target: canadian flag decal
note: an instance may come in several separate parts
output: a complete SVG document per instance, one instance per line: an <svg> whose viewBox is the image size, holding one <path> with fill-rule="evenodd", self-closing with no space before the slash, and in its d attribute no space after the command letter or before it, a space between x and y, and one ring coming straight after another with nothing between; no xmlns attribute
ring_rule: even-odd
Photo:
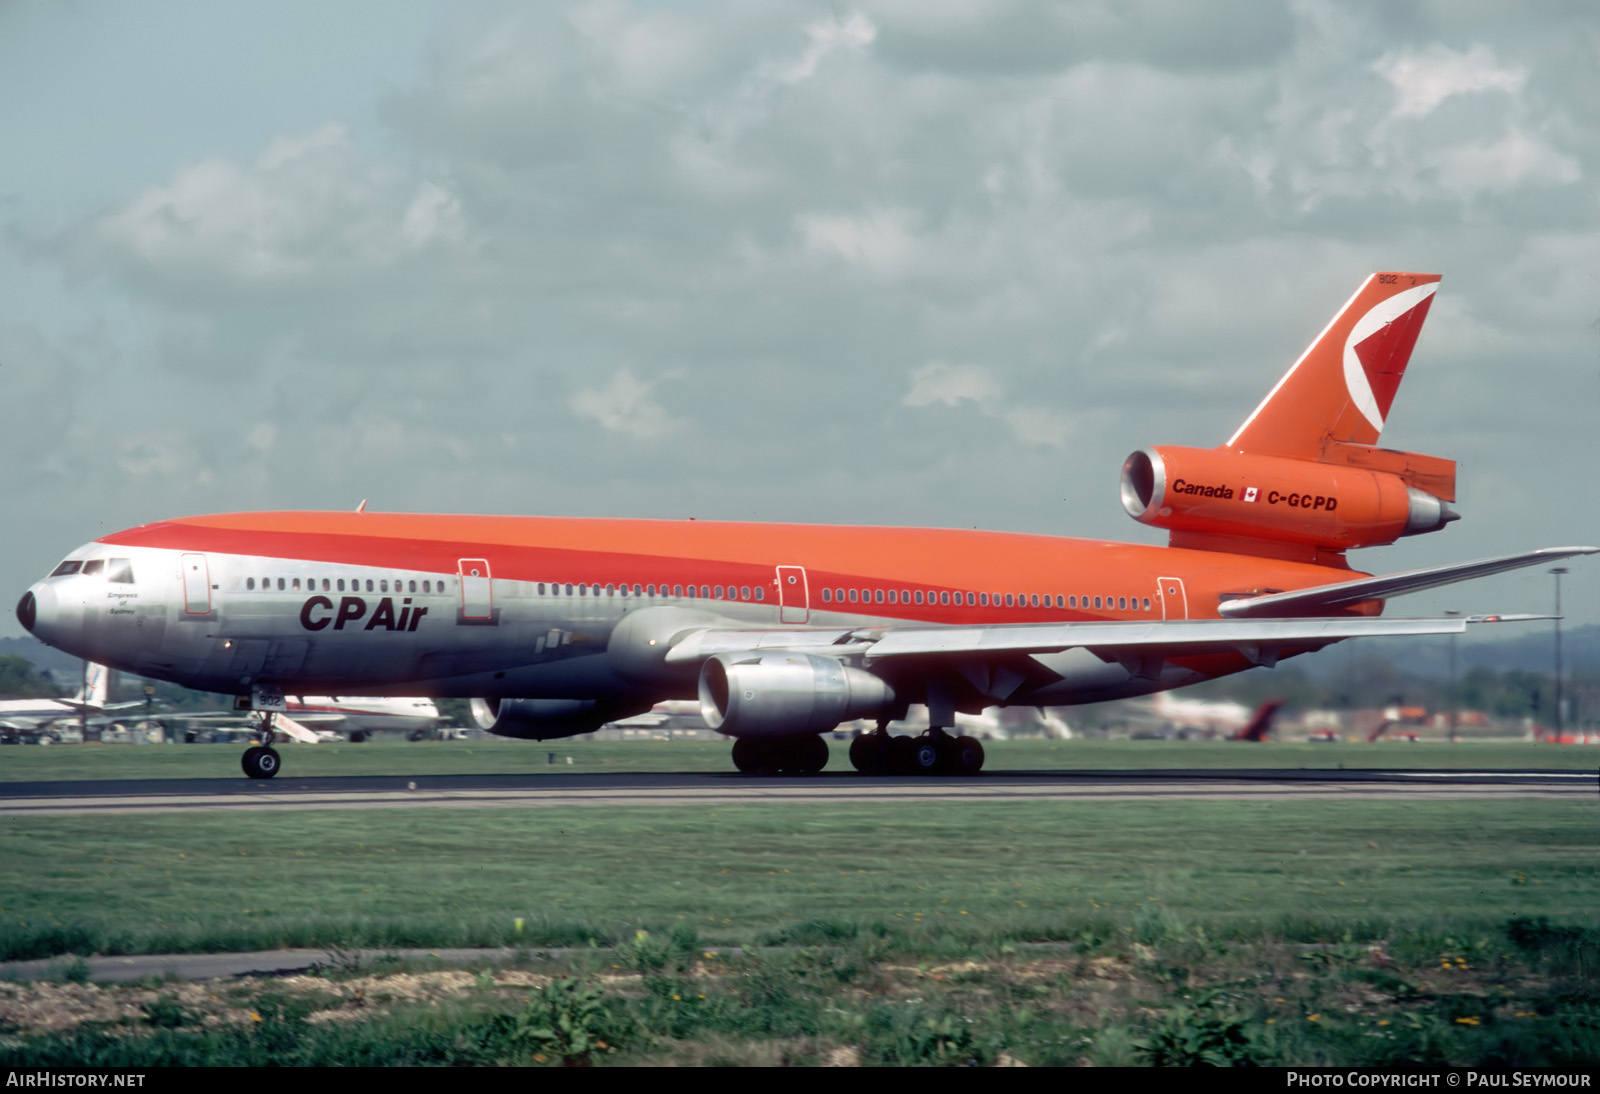
<svg viewBox="0 0 1600 1094"><path fill-rule="evenodd" d="M1247 487L1244 492L1243 497L1243 501L1248 502L1256 502L1259 488L1253 487Z"/></svg>

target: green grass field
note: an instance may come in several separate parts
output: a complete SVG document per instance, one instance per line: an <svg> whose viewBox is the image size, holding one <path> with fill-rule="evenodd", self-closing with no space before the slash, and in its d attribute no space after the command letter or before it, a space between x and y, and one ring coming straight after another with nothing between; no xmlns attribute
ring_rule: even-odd
<svg viewBox="0 0 1600 1094"><path fill-rule="evenodd" d="M385 810L0 819L0 955L235 950L288 946L581 945L689 925L713 943L822 943L875 932L918 946L1074 939L1084 932L1130 932L1152 922L1199 926L1218 937L1371 938L1413 929L1474 930L1532 913L1587 924L1600 906L1600 800L1583 799L1399 802L1219 802L813 805L547 810Z"/></svg>
<svg viewBox="0 0 1600 1094"><path fill-rule="evenodd" d="M995 1063L1328 1063L1581 1064L1600 1056L1600 800L1500 800L811 805L550 810L390 810L0 819L0 952L7 956L325 946L335 972L322 978L206 985L0 985L0 1061L12 1066L208 1063ZM452 973L340 967L343 949L449 945L579 946L580 955L529 969ZM785 946L768 956L709 958L707 945Z"/></svg>
<svg viewBox="0 0 1600 1094"><path fill-rule="evenodd" d="M987 742L987 770L1082 770L1138 768L1553 768L1593 770L1600 765L1600 748L1513 742L1307 744L1303 742L1252 744L1225 741L1095 740L1021 740ZM361 744L285 745L282 749L285 776L507 773L562 773L574 771L732 771L729 742L712 740L574 741L530 742L498 739L442 742L375 741ZM173 745L82 744L0 749L0 782L133 778L237 778L242 745ZM832 740L828 773L850 772L846 741Z"/></svg>

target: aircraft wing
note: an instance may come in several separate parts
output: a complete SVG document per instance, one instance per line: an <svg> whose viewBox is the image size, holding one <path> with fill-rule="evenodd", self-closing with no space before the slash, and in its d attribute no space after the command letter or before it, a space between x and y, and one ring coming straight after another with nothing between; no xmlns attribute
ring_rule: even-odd
<svg viewBox="0 0 1600 1094"><path fill-rule="evenodd" d="M1600 548L1589 546L1548 548L1522 553L1358 579L1304 589L1225 601L1219 607L1220 614L1230 619L1317 614L1364 601L1386 598L1585 554L1600 553Z"/></svg>
<svg viewBox="0 0 1600 1094"><path fill-rule="evenodd" d="M105 712L141 708L146 705L144 700L133 700L115 703L103 704L83 701L77 698L68 697L55 700L72 711L82 713L99 714Z"/></svg>
<svg viewBox="0 0 1600 1094"><path fill-rule="evenodd" d="M1458 617L1423 619L1393 619L1356 617L1255 620L1187 620L1032 624L935 628L912 627L888 629L864 651L867 664L891 658L948 654L1054 653L1077 647L1107 652L1114 661L1131 652L1158 653L1170 657L1234 650L1255 658L1277 647L1317 646L1349 638L1406 635L1430 635L1462 633L1468 624L1512 617Z"/></svg>
<svg viewBox="0 0 1600 1094"><path fill-rule="evenodd" d="M836 657L861 656L868 665L907 657L971 656L1055 653L1075 648L1086 648L1110 661L1157 656L1168 658L1219 652L1238 652L1262 665L1275 664L1278 649L1317 647L1345 639L1363 637L1458 634L1474 623L1523 621L1543 617L1507 615L1404 619L1366 617L1075 622L936 627L912 626L857 630L760 631L708 629L689 633L665 655L667 663L693 663L718 654L770 649L798 650Z"/></svg>

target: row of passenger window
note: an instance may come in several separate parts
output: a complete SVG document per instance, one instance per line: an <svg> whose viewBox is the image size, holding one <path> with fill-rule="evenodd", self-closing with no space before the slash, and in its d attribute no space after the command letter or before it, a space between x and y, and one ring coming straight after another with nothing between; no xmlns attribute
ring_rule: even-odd
<svg viewBox="0 0 1600 1094"><path fill-rule="evenodd" d="M831 588L823 587L820 597L824 603L857 603L935 605L943 606L952 605L1035 608L1087 608L1114 610L1152 611L1151 598L1048 594L931 591L899 589Z"/></svg>
<svg viewBox="0 0 1600 1094"><path fill-rule="evenodd" d="M1148 612L1152 610L1151 598L1077 595L937 591L824 587L821 591L822 603L862 603L919 605L1048 608L1075 608ZM536 584L537 596L614 596L700 598L765 601L763 586L732 586L656 585L545 583Z"/></svg>
<svg viewBox="0 0 1600 1094"><path fill-rule="evenodd" d="M1057 608L1152 611L1151 598L1024 593L926 591L922 590L824 587L821 591L822 603L861 603L950 606ZM662 597L765 601L763 586L701 585L660 585L538 582L535 587L539 596L607 596ZM292 591L302 590L302 578L260 578L261 590ZM420 583L421 594L447 593L446 580L423 579ZM321 591L346 592L346 579L320 578ZM389 579L365 579L365 592L390 593ZM419 581L394 579L393 592L418 594ZM349 579L349 591L362 592L363 579ZM304 584L305 591L316 591L319 579L309 577ZM257 578L246 578L247 591L257 589ZM100 559L85 564L84 573L98 567ZM127 577L109 579L132 581L130 568Z"/></svg>
<svg viewBox="0 0 1600 1094"><path fill-rule="evenodd" d="M764 589L760 586L688 585L666 585L562 583L538 582L535 587L539 596L628 596L643 597L668 596L680 598L704 598L765 601ZM259 589L270 591L275 586L278 591L302 591L301 578L260 578ZM446 580L423 579L420 583L422 594L449 592ZM320 578L321 590L344 592L348 586L345 579ZM390 582L385 579L365 579L365 592L390 592ZM393 592L418 593L419 582L415 580L404 581L397 579L393 582ZM348 583L349 592L362 592L362 579L351 579ZM319 578L305 579L305 591L317 591ZM252 592L258 587L256 578L248 577L245 588Z"/></svg>
<svg viewBox="0 0 1600 1094"><path fill-rule="evenodd" d="M298 577L289 578L261 578L259 588L270 592L275 586L277 591L302 591L302 579ZM420 583L420 591L425 594L442 593L448 592L445 580L424 579ZM320 578L321 591L345 592L348 584L344 578L332 579ZM389 593L391 582L387 579L365 579L365 592ZM419 593L419 581L395 579L392 590L396 593ZM362 592L363 579L350 579L348 583L349 592ZM306 578L304 584L305 591L317 591L319 578ZM256 578L250 576L246 581L246 589L252 591L258 587Z"/></svg>
<svg viewBox="0 0 1600 1094"><path fill-rule="evenodd" d="M764 601L765 595L763 586L686 585L624 584L547 583L541 582L536 584L537 596L579 596L666 597Z"/></svg>

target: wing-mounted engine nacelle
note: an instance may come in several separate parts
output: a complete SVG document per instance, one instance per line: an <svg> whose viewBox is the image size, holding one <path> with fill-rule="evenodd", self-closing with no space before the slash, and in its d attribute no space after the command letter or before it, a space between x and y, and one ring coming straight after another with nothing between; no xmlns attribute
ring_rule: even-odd
<svg viewBox="0 0 1600 1094"><path fill-rule="evenodd" d="M708 727L733 737L778 737L827 732L845 721L879 716L893 706L896 696L887 682L867 671L846 665L833 657L786 651L717 654L704 662L699 679L700 714Z"/></svg>
<svg viewBox="0 0 1600 1094"><path fill-rule="evenodd" d="M478 727L500 736L524 739L543 740L567 737L594 731L608 722L642 713L650 707L650 703L634 704L605 703L591 699L551 699L473 698L470 705L472 719Z"/></svg>
<svg viewBox="0 0 1600 1094"><path fill-rule="evenodd" d="M1120 480L1123 508L1139 522L1168 530L1241 536L1343 550L1390 543L1401 537L1438 530L1459 517L1442 499L1408 484L1403 475L1362 467L1249 454L1223 449L1201 449L1166 446L1137 450L1126 459Z"/></svg>

